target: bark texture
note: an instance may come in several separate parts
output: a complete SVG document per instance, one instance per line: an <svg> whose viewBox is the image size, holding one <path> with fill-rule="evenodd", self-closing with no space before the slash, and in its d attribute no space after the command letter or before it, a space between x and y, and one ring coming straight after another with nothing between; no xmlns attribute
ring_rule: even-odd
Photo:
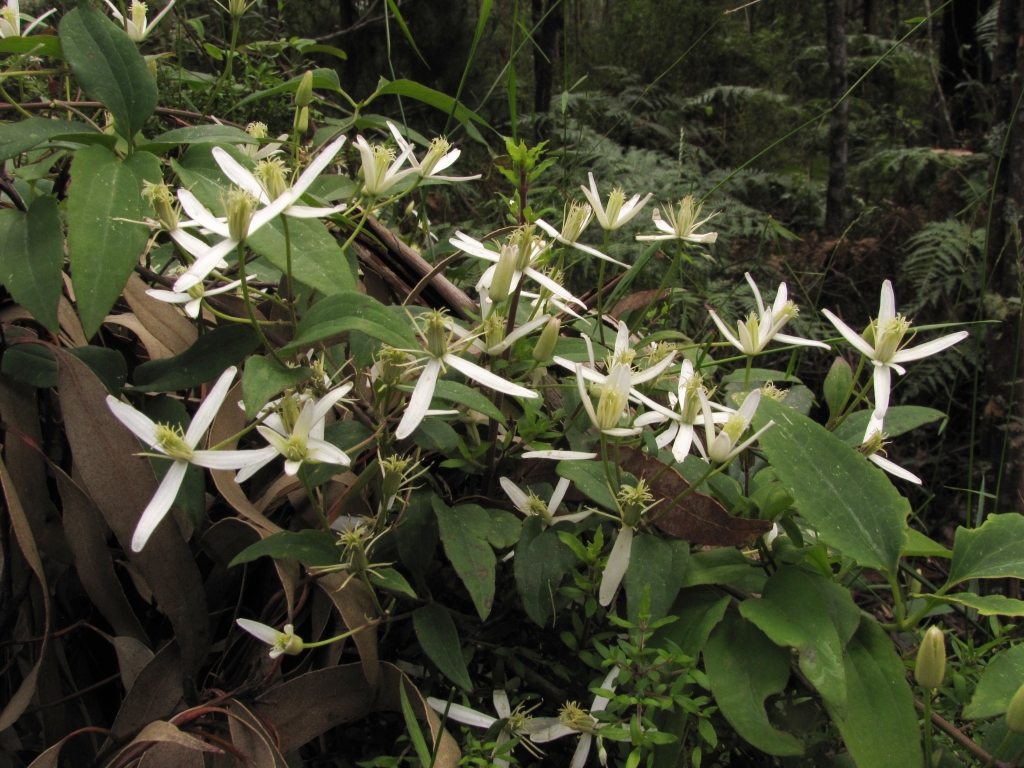
<svg viewBox="0 0 1024 768"><path fill-rule="evenodd" d="M826 232L831 235L839 235L843 230L846 193L846 175L848 156L849 101L845 98L830 114L828 142L829 154L829 170L827 186L825 225ZM825 0L828 67L829 99L834 106L847 91L846 43L845 32L845 0Z"/></svg>

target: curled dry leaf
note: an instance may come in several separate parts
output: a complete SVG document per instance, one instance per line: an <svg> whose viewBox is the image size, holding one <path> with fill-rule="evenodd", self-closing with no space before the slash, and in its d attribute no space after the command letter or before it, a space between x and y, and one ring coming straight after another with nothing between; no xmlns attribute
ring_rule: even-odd
<svg viewBox="0 0 1024 768"><path fill-rule="evenodd" d="M651 289L633 293L619 300L611 310L609 314L617 320L624 315L632 311L645 308L653 302L664 298L670 294L669 289Z"/></svg>
<svg viewBox="0 0 1024 768"><path fill-rule="evenodd" d="M197 341L198 335L196 328L175 306L155 299L146 293L147 285L134 273L128 280L123 292L124 298L143 327L175 355L181 354Z"/></svg>
<svg viewBox="0 0 1024 768"><path fill-rule="evenodd" d="M325 591L337 608L348 630L352 630L365 624L375 618L376 610L371 596L362 582L353 577L342 587L348 577L348 573L332 573L324 576L316 582ZM378 658L377 631L376 627L370 627L353 635L353 640L359 652L362 666L366 680L371 686L376 685L379 667Z"/></svg>
<svg viewBox="0 0 1024 768"><path fill-rule="evenodd" d="M104 325L118 325L128 329L136 335L145 348L151 360L164 359L173 357L174 353L154 336L132 312L115 315L109 315L104 318Z"/></svg>
<svg viewBox="0 0 1024 768"><path fill-rule="evenodd" d="M181 650L182 670L185 675L192 676L205 660L209 642L209 621L204 589L197 564L172 517L168 516L156 529L142 552L132 552L129 545L136 525L158 486L152 468L146 457L138 456L140 443L111 413L106 403L107 390L90 369L71 354L57 348L59 394L69 442L83 487L94 501L132 563L148 584L161 608L171 621Z"/></svg>
<svg viewBox="0 0 1024 768"><path fill-rule="evenodd" d="M735 546L746 543L768 531L772 524L768 521L743 518L730 515L720 503L708 495L693 492L675 508L658 519L655 525L666 533L694 544L717 546ZM651 491L659 503L648 513L654 517L661 513L665 505L685 491L691 485L673 468L666 468L665 463L656 458L648 456L635 447L620 448L620 465L626 471L651 484Z"/></svg>
<svg viewBox="0 0 1024 768"><path fill-rule="evenodd" d="M183 695L181 654L177 641L172 641L159 651L140 673L122 703L111 729L114 739L124 739L155 721L169 716L176 710Z"/></svg>

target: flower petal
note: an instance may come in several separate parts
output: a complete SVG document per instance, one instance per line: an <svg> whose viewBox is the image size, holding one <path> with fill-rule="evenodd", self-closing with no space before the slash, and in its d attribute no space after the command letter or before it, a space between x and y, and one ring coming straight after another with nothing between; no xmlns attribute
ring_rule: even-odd
<svg viewBox="0 0 1024 768"><path fill-rule="evenodd" d="M182 208L189 217L205 228L223 237L229 236L229 230L226 220L217 219L195 196L191 191L180 187L176 193Z"/></svg>
<svg viewBox="0 0 1024 768"><path fill-rule="evenodd" d="M628 568L633 536L633 528L624 526L620 530L608 559L602 578L599 593L599 603L603 606L609 606Z"/></svg>
<svg viewBox="0 0 1024 768"><path fill-rule="evenodd" d="M141 552L152 533L164 518L175 500L179 489L184 479L188 464L183 461L174 461L168 469L152 499L143 512L138 522L132 538L131 547L134 552Z"/></svg>
<svg viewBox="0 0 1024 768"><path fill-rule="evenodd" d="M815 340L806 339L785 334L777 333L773 335L774 340L788 344L794 345L816 347L829 350L831 346L826 343Z"/></svg>
<svg viewBox="0 0 1024 768"><path fill-rule="evenodd" d="M740 340L736 338L724 323L713 310L709 310L709 314L721 333L722 333L726 340L742 352L747 352ZM744 327L741 323L740 330Z"/></svg>
<svg viewBox="0 0 1024 768"><path fill-rule="evenodd" d="M508 718L512 712L507 693L502 689L494 689L492 696L492 701L496 712L499 718Z"/></svg>
<svg viewBox="0 0 1024 768"><path fill-rule="evenodd" d="M882 456L876 453L868 457L869 460L887 473L916 484L922 485L922 480L914 474Z"/></svg>
<svg viewBox="0 0 1024 768"><path fill-rule="evenodd" d="M538 397L537 393L519 385L512 383L472 362L449 353L444 356L444 362L470 378L485 386L508 395L530 399Z"/></svg>
<svg viewBox="0 0 1024 768"><path fill-rule="evenodd" d="M307 455L310 460L317 461L323 463L347 466L351 464L351 460L345 452L340 448L326 441L311 437L307 441Z"/></svg>
<svg viewBox="0 0 1024 768"><path fill-rule="evenodd" d="M215 146L211 151L214 159L228 179L240 188L248 192L260 202L265 205L271 203L264 188L252 173L242 166L221 147Z"/></svg>
<svg viewBox="0 0 1024 768"><path fill-rule="evenodd" d="M542 450L538 451L529 451L521 454L521 458L526 459L541 459L564 460L589 460L597 457L597 453L577 451L547 450Z"/></svg>
<svg viewBox="0 0 1024 768"><path fill-rule="evenodd" d="M302 173L291 190L293 201L298 199L310 186L313 182L331 163L344 144L347 137L343 135L323 149L316 158Z"/></svg>
<svg viewBox="0 0 1024 768"><path fill-rule="evenodd" d="M179 293L168 290L149 289L145 292L153 298L166 303L179 304L187 303L193 299L186 293Z"/></svg>
<svg viewBox="0 0 1024 768"><path fill-rule="evenodd" d="M191 463L206 468L220 470L234 470L246 468L253 464L263 465L278 455L277 450L272 446L267 446L256 450L208 450L194 451Z"/></svg>
<svg viewBox="0 0 1024 768"><path fill-rule="evenodd" d="M675 462L682 463L689 453L693 443L694 429L693 425L684 423L679 425L679 431L673 444L672 451Z"/></svg>
<svg viewBox="0 0 1024 768"><path fill-rule="evenodd" d="M548 503L548 511L550 515L554 516L559 508L570 485L570 480L567 478L560 478Z"/></svg>
<svg viewBox="0 0 1024 768"><path fill-rule="evenodd" d="M274 645L284 634L275 629L262 623L246 619L239 618L235 620L239 626L247 632L266 644Z"/></svg>
<svg viewBox="0 0 1024 768"><path fill-rule="evenodd" d="M108 407L116 418L138 438L148 446L153 447L157 439L157 428L155 423L148 417L131 406L118 400L111 395L107 395L106 400Z"/></svg>
<svg viewBox="0 0 1024 768"><path fill-rule="evenodd" d="M435 711L442 714L447 710L449 719L464 724L481 728L490 728L498 719L457 704L450 704L446 701L432 697L427 697L427 704Z"/></svg>
<svg viewBox="0 0 1024 768"><path fill-rule="evenodd" d="M404 439L413 433L422 421L431 402L441 368L441 361L435 358L431 358L426 365L419 378L407 405L402 419L395 433L396 439Z"/></svg>
<svg viewBox="0 0 1024 768"><path fill-rule="evenodd" d="M877 318L879 326L891 320L895 317L895 300L892 285L889 280L884 280L881 290L878 318Z"/></svg>
<svg viewBox="0 0 1024 768"><path fill-rule="evenodd" d="M970 334L966 331L962 331L924 343L912 348L905 348L899 351L892 357L891 362L902 363L918 360L936 353L956 344L963 340Z"/></svg>
<svg viewBox="0 0 1024 768"><path fill-rule="evenodd" d="M859 351L866 356L873 359L875 352L874 348L864 339L845 323L827 309L823 309L822 312L832 323L844 338Z"/></svg>
<svg viewBox="0 0 1024 768"><path fill-rule="evenodd" d="M876 365L874 369L873 382L874 388L875 410L874 412L877 418L882 419L887 411L889 403L891 386L891 374L888 366L884 365Z"/></svg>
<svg viewBox="0 0 1024 768"><path fill-rule="evenodd" d="M765 315L765 309L760 291L757 286L750 273L746 272L744 276L747 282L751 288L754 294L758 310L759 315Z"/></svg>
<svg viewBox="0 0 1024 768"><path fill-rule="evenodd" d="M211 424L219 410L230 388L237 370L233 365L223 372L195 414L185 435L185 439L189 446L194 448Z"/></svg>

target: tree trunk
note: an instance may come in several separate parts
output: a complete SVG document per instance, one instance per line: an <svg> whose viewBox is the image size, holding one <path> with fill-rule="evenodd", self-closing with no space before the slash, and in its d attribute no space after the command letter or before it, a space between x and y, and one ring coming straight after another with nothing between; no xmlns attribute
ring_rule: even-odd
<svg viewBox="0 0 1024 768"><path fill-rule="evenodd" d="M876 27L876 6L874 0L864 0L863 5L863 33L874 36Z"/></svg>
<svg viewBox="0 0 1024 768"><path fill-rule="evenodd" d="M846 171L848 155L849 100L844 98L833 110L830 116L828 141L829 169L826 200L825 229L827 234L839 235L843 230L846 193ZM847 89L845 23L845 0L825 0L828 65L829 100L834 105L842 98Z"/></svg>
<svg viewBox="0 0 1024 768"><path fill-rule="evenodd" d="M554 10L550 10L553 0L532 0L533 22L540 25L535 34L534 63L535 89L534 109L535 113L549 112L552 97L554 69L553 64L558 52L558 36L564 25L564 2L558 3Z"/></svg>
<svg viewBox="0 0 1024 768"><path fill-rule="evenodd" d="M1021 296L1021 263L1016 238L1024 211L1024 126L1021 113L1013 114L1024 86L1024 46L1019 42L1024 29L1024 0L1001 0L998 15L998 44L993 63L994 150L1000 149L1006 129L1010 131L1002 161L992 160L989 182L994 184L994 197L989 238L987 289L1005 301L987 299L986 304L1003 310L993 314L1003 322L989 326L986 341L986 392L982 426L986 430L981 455L987 459L987 488L993 480L998 491L996 512L1024 511L1024 341L1021 334L1021 305L1004 302Z"/></svg>
<svg viewBox="0 0 1024 768"><path fill-rule="evenodd" d="M977 21L991 5L990 0L956 0L943 11L941 26L941 41L939 47L940 84L944 98L950 102L951 128L956 131L968 129L973 118L982 108L972 96L973 91L958 88L964 83L971 81L984 81L986 77L987 59L977 41L976 32Z"/></svg>

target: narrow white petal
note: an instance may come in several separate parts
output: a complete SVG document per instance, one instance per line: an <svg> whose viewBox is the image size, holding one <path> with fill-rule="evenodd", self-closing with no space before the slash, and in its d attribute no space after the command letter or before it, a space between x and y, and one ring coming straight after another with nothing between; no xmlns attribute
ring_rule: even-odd
<svg viewBox="0 0 1024 768"><path fill-rule="evenodd" d="M208 393L206 398L198 409L185 435L185 439L189 446L194 448L212 423L222 404L230 388L237 370L233 365L222 373L215 384Z"/></svg>
<svg viewBox="0 0 1024 768"><path fill-rule="evenodd" d="M873 358L875 353L874 348L869 345L864 339L845 323L827 309L821 310L846 340L863 354L869 358Z"/></svg>
<svg viewBox="0 0 1024 768"><path fill-rule="evenodd" d="M669 235L665 234L663 235L637 235L635 239L638 241L665 241L669 240L676 239L674 235Z"/></svg>
<svg viewBox="0 0 1024 768"><path fill-rule="evenodd" d="M452 166L459 158L461 154L461 150L457 148L449 152L436 163L433 170L431 171L430 176L434 178L438 178L436 174ZM480 178L478 174L475 178ZM475 177L465 177L468 178L473 178Z"/></svg>
<svg viewBox="0 0 1024 768"><path fill-rule="evenodd" d="M892 357L892 362L901 363L909 362L929 356L954 345L965 339L970 334L966 331L962 331L928 342L924 343L912 348L906 348L899 351Z"/></svg>
<svg viewBox="0 0 1024 768"><path fill-rule="evenodd" d="M548 503L548 510L550 515L555 515L562 502L570 484L570 480L566 478L560 478Z"/></svg>
<svg viewBox="0 0 1024 768"><path fill-rule="evenodd" d="M313 418L314 423L317 423L324 419L334 406L341 399L352 390L353 384L350 382L336 388L317 401L314 407Z"/></svg>
<svg viewBox="0 0 1024 768"><path fill-rule="evenodd" d="M779 315L784 308L788 300L788 290L786 285L783 281L779 286L773 308L773 315Z"/></svg>
<svg viewBox="0 0 1024 768"><path fill-rule="evenodd" d="M177 192L177 196L185 213L203 227L225 238L229 235L229 229L226 220L217 219L195 196L191 191L180 187Z"/></svg>
<svg viewBox="0 0 1024 768"><path fill-rule="evenodd" d="M600 430L606 435L616 437L631 437L640 434L643 430L640 428L631 428L617 427L604 430Z"/></svg>
<svg viewBox="0 0 1024 768"><path fill-rule="evenodd" d="M578 363L575 366L577 381L577 386L581 401L593 425L596 426L598 421L590 396L585 387L584 382L584 369L582 365Z"/></svg>
<svg viewBox="0 0 1024 768"><path fill-rule="evenodd" d="M213 157L224 173L236 186L248 192L266 206L270 201L263 187L252 173L241 165L222 148L215 146L212 150Z"/></svg>
<svg viewBox="0 0 1024 768"><path fill-rule="evenodd" d="M760 436L762 434L776 423L772 420L755 432L752 436L742 443L731 450L726 460L737 455L756 442L756 441Z"/></svg>
<svg viewBox="0 0 1024 768"><path fill-rule="evenodd" d="M502 488L516 507L518 509L525 514L528 514L528 497L520 488L507 477L502 477L498 479Z"/></svg>
<svg viewBox="0 0 1024 768"><path fill-rule="evenodd" d="M211 246L179 227L169 232L171 237L183 250L192 256L197 258L204 255L209 251Z"/></svg>
<svg viewBox="0 0 1024 768"><path fill-rule="evenodd" d="M427 703L436 713L443 714L447 707L448 719L464 724L481 728L490 728L498 719L463 706L455 704L449 705L447 701L428 696Z"/></svg>
<svg viewBox="0 0 1024 768"><path fill-rule="evenodd" d="M656 436L655 441L659 450L663 449L673 442L679 431L679 422L670 422L669 426L659 434Z"/></svg>
<svg viewBox="0 0 1024 768"><path fill-rule="evenodd" d="M911 472L899 466L893 462L876 453L867 458L870 461L883 470L890 474L913 483L920 485L922 484L922 480Z"/></svg>
<svg viewBox="0 0 1024 768"><path fill-rule="evenodd" d="M883 418L888 408L890 396L891 384L891 374L888 366L882 365L876 365L874 369L873 382L874 387L875 413L879 418Z"/></svg>
<svg viewBox="0 0 1024 768"><path fill-rule="evenodd" d="M599 592L599 603L603 606L609 606L628 568L634 529L624 526L620 531L610 554L603 574Z"/></svg>
<svg viewBox="0 0 1024 768"><path fill-rule="evenodd" d="M240 618L236 620L237 624L247 632L266 644L273 645L284 635L280 632L269 626L255 621Z"/></svg>
<svg viewBox="0 0 1024 768"><path fill-rule="evenodd" d="M310 459L317 462L347 466L351 464L351 460L345 452L340 448L323 440L315 438L309 438L307 442L307 454Z"/></svg>
<svg viewBox="0 0 1024 768"><path fill-rule="evenodd" d="M297 460L286 459L284 466L285 474L289 476L296 476L301 466L302 462Z"/></svg>
<svg viewBox="0 0 1024 768"><path fill-rule="evenodd" d="M508 718L512 712L507 694L503 689L494 689L492 699L495 710L499 718Z"/></svg>
<svg viewBox="0 0 1024 768"><path fill-rule="evenodd" d="M592 515L595 510L585 510L580 512L562 515L559 515L553 518L553 523L565 522L578 523Z"/></svg>
<svg viewBox="0 0 1024 768"><path fill-rule="evenodd" d="M551 225L542 219L537 219L535 223L538 226L551 237L556 239L560 237L560 232Z"/></svg>
<svg viewBox="0 0 1024 768"><path fill-rule="evenodd" d="M166 303L179 304L187 303L193 299L186 293L178 293L168 290L149 289L145 292L153 298Z"/></svg>
<svg viewBox="0 0 1024 768"><path fill-rule="evenodd" d="M615 690L616 686L615 684L620 671L619 667L613 667L599 687L604 689ZM595 698L590 709L591 712L604 711L609 703L610 699L598 695Z"/></svg>
<svg viewBox="0 0 1024 768"><path fill-rule="evenodd" d="M663 373L674 361L676 353L677 352L673 351L657 364L639 373L631 374L631 385L635 386L637 384L646 382L655 379Z"/></svg>
<svg viewBox="0 0 1024 768"><path fill-rule="evenodd" d="M597 453L576 451L548 450L542 450L538 451L529 451L521 454L521 458L526 459L537 459L568 460L572 461L579 460L589 460L597 457Z"/></svg>
<svg viewBox="0 0 1024 768"><path fill-rule="evenodd" d="M109 408L115 417L138 438L147 445L151 447L155 445L157 431L156 424L148 417L131 406L120 401L108 394L106 400Z"/></svg>
<svg viewBox="0 0 1024 768"><path fill-rule="evenodd" d="M674 442L672 450L673 456L676 462L682 463L689 453L693 443L694 429L693 425L684 423L680 425L678 434Z"/></svg>
<svg viewBox="0 0 1024 768"><path fill-rule="evenodd" d="M529 736L530 741L534 743L547 743L571 735L576 735L577 731L561 724L558 718L552 717L534 717L529 719L523 729Z"/></svg>
<svg viewBox="0 0 1024 768"><path fill-rule="evenodd" d="M777 341L788 344L794 345L815 347L829 350L830 346L823 342L792 336L786 334L776 333L773 338Z"/></svg>
<svg viewBox="0 0 1024 768"><path fill-rule="evenodd" d="M205 254L197 258L195 262L191 265L185 274L178 278L173 287L176 292L186 291L206 278L213 269L217 267L217 263L226 255L237 247L238 241L228 238L211 247Z"/></svg>
<svg viewBox="0 0 1024 768"><path fill-rule="evenodd" d="M241 483L253 476L260 470L280 455L276 448L272 446L268 446L251 452L254 454L259 454L260 459L248 465L237 473L234 479L235 483Z"/></svg>
<svg viewBox="0 0 1024 768"><path fill-rule="evenodd" d="M202 299L194 299L186 304L184 308L185 313L191 318L194 319L198 318L201 309Z"/></svg>
<svg viewBox="0 0 1024 768"><path fill-rule="evenodd" d="M508 381L476 364L452 354L446 354L443 361L466 376L491 389L510 395L529 399L539 397L537 393L526 388Z"/></svg>
<svg viewBox="0 0 1024 768"><path fill-rule="evenodd" d="M486 350L491 356L500 354L507 349L519 339L528 335L537 329L545 325L550 318L549 315L544 314L533 320L518 327L500 343Z"/></svg>
<svg viewBox="0 0 1024 768"><path fill-rule="evenodd" d="M191 463L206 468L220 470L235 470L245 468L257 463L261 466L278 455L277 450L271 446L255 450L208 450L194 451Z"/></svg>
<svg viewBox="0 0 1024 768"><path fill-rule="evenodd" d="M593 343L591 339L588 335L582 335L587 349L589 365L591 369L595 369L596 365L595 355Z"/></svg>
<svg viewBox="0 0 1024 768"><path fill-rule="evenodd" d="M761 316L765 315L765 309L760 291L757 286L750 273L746 272L744 276L747 282L751 288L754 294L759 314Z"/></svg>
<svg viewBox="0 0 1024 768"><path fill-rule="evenodd" d="M665 415L656 411L649 411L634 419L634 426L641 427L653 424L659 424L669 419Z"/></svg>
<svg viewBox="0 0 1024 768"><path fill-rule="evenodd" d="M300 413L295 422L291 433L292 437L296 437L303 441L306 441L314 424L314 412L315 406L311 398L304 402Z"/></svg>
<svg viewBox="0 0 1024 768"><path fill-rule="evenodd" d="M152 499L143 512L138 522L132 538L131 547L134 552L139 552L143 549L152 533L168 512L184 479L188 464L183 461L174 461L168 469Z"/></svg>
<svg viewBox="0 0 1024 768"><path fill-rule="evenodd" d="M881 292L878 318L877 318L879 326L891 320L895 317L895 300L892 285L889 280L885 280L882 285Z"/></svg>
<svg viewBox="0 0 1024 768"><path fill-rule="evenodd" d="M288 442L286 438L277 432L265 426L261 425L256 427L257 432L266 439L269 444L279 453L283 455L288 451Z"/></svg>
<svg viewBox="0 0 1024 768"><path fill-rule="evenodd" d="M582 733L572 759L569 768L584 768L590 753L591 745L593 737L591 733Z"/></svg>
<svg viewBox="0 0 1024 768"><path fill-rule="evenodd" d="M629 394L630 399L642 403L649 408L672 420L680 420L681 416L674 411L652 400L635 389L630 389Z"/></svg>
<svg viewBox="0 0 1024 768"><path fill-rule="evenodd" d="M233 290L241 285L242 280L236 280L222 286L205 291L203 296L210 296L222 294Z"/></svg>
<svg viewBox="0 0 1024 768"><path fill-rule="evenodd" d="M346 136L343 135L327 146L320 152L316 158L302 173L292 189L293 200L298 199L309 187L313 182L331 163L346 141Z"/></svg>
<svg viewBox="0 0 1024 768"><path fill-rule="evenodd" d="M742 352L746 352L740 340L735 337L724 323L712 309L709 314L721 333L722 333L726 340ZM741 334L744 327L742 324L739 326Z"/></svg>
<svg viewBox="0 0 1024 768"><path fill-rule="evenodd" d="M426 365L419 378L408 403L402 419L396 431L395 436L399 440L404 439L413 433L422 421L431 402L441 368L441 362L435 358L431 358Z"/></svg>
<svg viewBox="0 0 1024 768"><path fill-rule="evenodd" d="M525 270L525 274L546 288L552 293L567 301L574 303L582 307L586 308L585 303L575 297L562 286L537 270L531 267Z"/></svg>
<svg viewBox="0 0 1024 768"><path fill-rule="evenodd" d="M621 267L629 269L629 265L619 261L601 252L594 248L578 242L571 242L570 245L575 248L589 254L608 262L613 263Z"/></svg>

